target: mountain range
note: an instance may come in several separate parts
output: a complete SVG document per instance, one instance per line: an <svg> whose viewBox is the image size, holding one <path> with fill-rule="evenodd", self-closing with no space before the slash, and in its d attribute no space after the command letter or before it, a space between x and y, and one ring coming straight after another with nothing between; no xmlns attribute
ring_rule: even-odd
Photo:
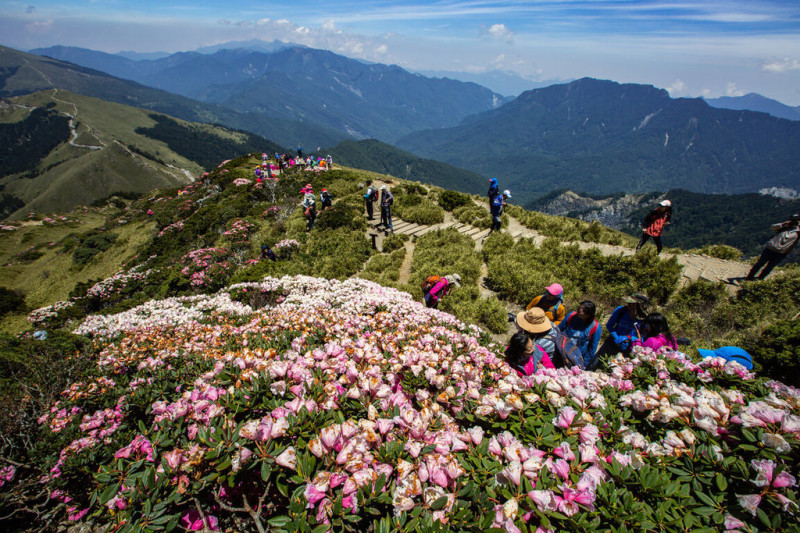
<svg viewBox="0 0 800 533"><path fill-rule="evenodd" d="M297 120L340 131L356 139L373 138L391 142L402 136L417 130L458 125L467 116L497 107L506 101L503 96L479 85L445 78L430 78L409 72L395 65L369 64L323 50L294 46L269 52L244 48L219 50L213 53L181 52L160 59L135 61L116 55L70 47L56 47L33 50L37 54L100 70L115 76L204 102L219 104L242 113L253 112L280 119ZM303 143L304 139L298 135L295 143Z"/></svg>
<svg viewBox="0 0 800 533"><path fill-rule="evenodd" d="M800 121L800 106L795 107L789 106L773 99L768 98L756 93L751 93L741 96L727 96L716 98L711 98L704 100L710 105L717 108L736 110L745 110L756 111L766 113L776 117L796 121Z"/></svg>
<svg viewBox="0 0 800 533"><path fill-rule="evenodd" d="M500 178L502 188L510 188L522 204L555 189L568 188L599 194L619 192L645 192L678 188L705 193L744 193L770 186L788 186L796 189L800 181L797 171L800 166L800 123L779 119L762 113L716 109L699 99L670 98L666 91L655 87L584 78L570 83L528 91L500 108L469 117L459 127L416 132L398 140L398 146L424 157L436 157L446 162Z"/></svg>

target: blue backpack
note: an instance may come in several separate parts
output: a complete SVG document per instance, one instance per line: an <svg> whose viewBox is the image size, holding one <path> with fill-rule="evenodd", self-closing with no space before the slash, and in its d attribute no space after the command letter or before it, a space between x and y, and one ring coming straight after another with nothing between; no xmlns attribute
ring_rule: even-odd
<svg viewBox="0 0 800 533"><path fill-rule="evenodd" d="M560 368L565 367L569 368L577 366L585 370L586 366L583 354L577 345L568 337L563 334L559 329L555 328L546 337L550 338L554 343L555 349L552 362L556 368Z"/></svg>

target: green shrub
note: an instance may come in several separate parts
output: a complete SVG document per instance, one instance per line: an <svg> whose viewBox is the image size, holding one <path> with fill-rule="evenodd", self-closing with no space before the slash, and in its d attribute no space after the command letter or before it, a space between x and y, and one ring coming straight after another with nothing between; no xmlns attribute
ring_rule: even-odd
<svg viewBox="0 0 800 533"><path fill-rule="evenodd" d="M467 194L450 190L445 190L439 194L438 201L439 206L448 211L453 211L457 208L464 206L473 205L471 197Z"/></svg>
<svg viewBox="0 0 800 533"><path fill-rule="evenodd" d="M414 194L412 195L406 195L396 196L393 208L393 213L398 217L407 222L423 225L430 225L443 223L445 210L429 199Z"/></svg>
<svg viewBox="0 0 800 533"><path fill-rule="evenodd" d="M422 294L419 287L424 279L431 275L445 275L457 273L461 276L463 285L475 285L480 274L481 258L474 248L474 243L470 237L461 234L451 227L443 230L430 231L417 239L411 267L411 276L409 284L415 297L421 298Z"/></svg>
<svg viewBox="0 0 800 533"><path fill-rule="evenodd" d="M634 238L621 232L608 228L595 221L590 223L578 219L544 214L536 211L527 211L518 206L510 205L505 209L506 213L515 218L524 226L534 230L548 237L556 237L564 241L577 241L601 243L632 247L637 243Z"/></svg>
<svg viewBox="0 0 800 533"><path fill-rule="evenodd" d="M680 275L681 268L675 259L661 260L649 254L605 256L595 248L581 250L577 244L565 245L555 238L548 239L539 247L530 239L523 239L512 246L497 246L500 242L493 239L487 242L488 268L489 272L488 283L495 291L524 306L534 297L540 294L544 287L556 282L561 283L565 289L565 299L570 307L584 299L591 299L600 306L616 306L621 297L635 290L646 293L653 301L665 302L676 288Z"/></svg>
<svg viewBox="0 0 800 533"><path fill-rule="evenodd" d="M488 210L471 202L469 205L464 205L455 209L452 214L459 222L484 229L491 227L491 216Z"/></svg>
<svg viewBox="0 0 800 533"><path fill-rule="evenodd" d="M362 271L357 275L359 277L370 280L385 286L396 286L399 276L401 268L406 256L406 249L402 247L388 254L385 253L373 255L369 260Z"/></svg>
<svg viewBox="0 0 800 533"><path fill-rule="evenodd" d="M356 230L366 228L366 222L363 216L361 206L355 207L346 203L339 202L330 208L318 212L314 227L322 230L344 228Z"/></svg>
<svg viewBox="0 0 800 533"><path fill-rule="evenodd" d="M800 335L800 320L792 319L784 319L776 322L762 332L759 337L749 339L743 346L753 358L755 370L758 374L767 376L796 387L800 386Z"/></svg>
<svg viewBox="0 0 800 533"><path fill-rule="evenodd" d="M403 248L405 243L410 239L410 236L406 234L391 234L383 240L382 247L384 253L386 253Z"/></svg>
<svg viewBox="0 0 800 533"><path fill-rule="evenodd" d="M690 253L693 253L705 255L716 258L726 260L737 261L741 260L744 254L736 248L731 246L722 244L712 245L709 244L697 249L690 250Z"/></svg>
<svg viewBox="0 0 800 533"><path fill-rule="evenodd" d="M117 235L106 231L105 233L91 234L85 237L75 249L73 255L73 261L77 266L82 267L86 265L94 256L109 249L117 239Z"/></svg>
<svg viewBox="0 0 800 533"><path fill-rule="evenodd" d="M310 235L308 244L300 254L299 260L307 262L311 267L310 275L332 279L346 279L359 271L372 253L371 244L366 238L363 231L347 231L343 229L329 230L313 231Z"/></svg>
<svg viewBox="0 0 800 533"><path fill-rule="evenodd" d="M20 291L13 290L0 286L0 319L8 313L19 312L23 312L26 308L24 298Z"/></svg>

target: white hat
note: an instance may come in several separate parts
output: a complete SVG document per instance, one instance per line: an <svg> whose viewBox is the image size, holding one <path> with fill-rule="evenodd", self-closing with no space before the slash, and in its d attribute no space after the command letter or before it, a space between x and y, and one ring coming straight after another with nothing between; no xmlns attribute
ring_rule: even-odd
<svg viewBox="0 0 800 533"><path fill-rule="evenodd" d="M380 190L387 190L387 189L386 185L384 185L380 187Z"/></svg>
<svg viewBox="0 0 800 533"><path fill-rule="evenodd" d="M503 191L503 195L507 197L507 198L511 198L512 197L510 191L507 189Z"/></svg>
<svg viewBox="0 0 800 533"><path fill-rule="evenodd" d="M671 202L668 200L662 200L659 205L668 207L671 206Z"/></svg>

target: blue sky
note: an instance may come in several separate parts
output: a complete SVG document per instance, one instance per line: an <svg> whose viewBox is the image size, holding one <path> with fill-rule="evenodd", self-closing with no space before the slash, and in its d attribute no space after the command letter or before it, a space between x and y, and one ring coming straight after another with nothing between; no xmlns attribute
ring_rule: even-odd
<svg viewBox="0 0 800 533"><path fill-rule="evenodd" d="M590 0L532 1L456 0L427 2L399 0L347 1L294 0L277 2L250 1L155 1L151 0L17 1L0 0L0 44L23 50L60 44L106 51L184 51L234 40L277 39L327 49L355 58L397 65L413 70L442 70L480 72L497 69L514 72L535 81L563 80L589 76L617 81L651 84L668 89L673 96L725 96L756 92L794 106L800 105L800 0L652 0Z"/></svg>

